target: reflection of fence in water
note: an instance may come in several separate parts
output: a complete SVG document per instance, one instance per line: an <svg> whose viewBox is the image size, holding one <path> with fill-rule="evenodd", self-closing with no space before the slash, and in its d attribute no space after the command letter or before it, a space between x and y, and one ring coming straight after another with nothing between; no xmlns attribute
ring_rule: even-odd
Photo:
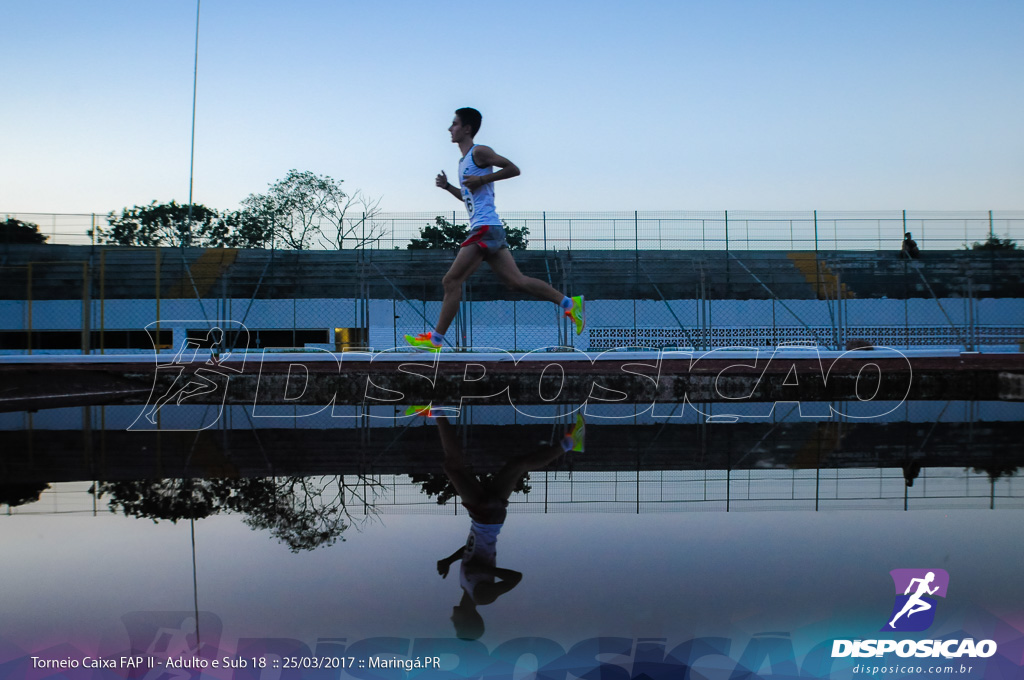
<svg viewBox="0 0 1024 680"><path fill-rule="evenodd" d="M909 487L903 469L865 469L636 471L592 472L541 471L529 474L530 494L515 494L510 500L509 512L549 513L598 512L651 513L684 511L867 510L893 510L983 508L1024 509L1024 489L1017 477L1001 477L992 481L987 473L957 468L923 468ZM419 488L408 484L399 492L402 482L396 480L393 506L378 505L379 512L404 511L429 512L416 497ZM434 512L457 513L465 511L452 500Z"/></svg>
<svg viewBox="0 0 1024 680"><path fill-rule="evenodd" d="M986 472L962 468L843 468L816 469L742 470L544 471L529 474L530 492L513 494L508 510L513 513L627 513L772 511L1024 509L1024 487L1018 476L992 476ZM345 508L353 517L394 514L465 515L465 511L455 498L440 506L405 475L348 475L343 478L351 489ZM50 485L37 502L15 507L1 506L4 514L80 514L109 515L106 502L91 495L92 482L69 482Z"/></svg>

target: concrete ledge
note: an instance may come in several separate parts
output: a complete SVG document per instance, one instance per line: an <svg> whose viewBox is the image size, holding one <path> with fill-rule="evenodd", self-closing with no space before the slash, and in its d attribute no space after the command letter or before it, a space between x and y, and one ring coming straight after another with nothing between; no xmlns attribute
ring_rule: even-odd
<svg viewBox="0 0 1024 680"><path fill-rule="evenodd" d="M1024 370L1024 354L926 353L857 350L841 353L795 351L791 353L715 352L696 354L625 352L592 356L581 353L537 353L523 356L488 354L308 354L256 356L216 363L201 357L187 364L107 357L61 357L57 360L0 362L0 410L12 411L61 405L92 403L148 403L176 393L189 403L313 405L458 404L466 399L479 404L564 403L802 402L852 401L863 406L873 401L932 400L1016 400ZM191 384L194 395L185 394Z"/></svg>

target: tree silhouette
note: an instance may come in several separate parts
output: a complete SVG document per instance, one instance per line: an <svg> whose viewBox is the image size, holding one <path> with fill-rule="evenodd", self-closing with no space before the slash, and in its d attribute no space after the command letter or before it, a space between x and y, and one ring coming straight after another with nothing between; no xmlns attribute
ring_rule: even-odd
<svg viewBox="0 0 1024 680"><path fill-rule="evenodd" d="M12 218L8 218L0 224L0 242L7 244L41 244L46 242L49 236L40 233L38 224L27 222Z"/></svg>
<svg viewBox="0 0 1024 680"><path fill-rule="evenodd" d="M340 474L309 477L300 476L233 479L167 479L101 482L89 489L98 499L107 496L111 512L158 521L196 520L223 513L243 514L245 524L255 529L267 530L294 552L313 549L334 544L355 521L348 509L351 502L362 505L370 515L373 511L372 500L364 495L364 489L374 493L380 484L360 477L350 480Z"/></svg>
<svg viewBox="0 0 1024 680"><path fill-rule="evenodd" d="M456 496L457 492L449 477L443 473L424 473L410 475L410 481L421 486L421 492L431 498L436 497L437 504L443 505ZM518 481L513 492L528 494L531 490L529 483L529 472ZM493 473L489 473L478 476L486 487L493 478Z"/></svg>
<svg viewBox="0 0 1024 680"><path fill-rule="evenodd" d="M226 246L229 229L216 210L201 205L193 204L190 218L188 205L179 205L173 200L169 203L158 203L154 201L148 205L122 209L120 215L112 212L107 215L108 227L97 227L95 235L100 244L128 246L186 246L221 247Z"/></svg>
<svg viewBox="0 0 1024 680"><path fill-rule="evenodd" d="M1001 239L993 235L983 242L974 242L970 248L971 250L988 251L997 251L1016 250L1017 246L1016 242L1009 238L1005 239Z"/></svg>
<svg viewBox="0 0 1024 680"><path fill-rule="evenodd" d="M426 225L420 229L420 237L412 239L406 249L441 249L458 250L468 236L469 228L467 224L455 224L448 221L442 216L437 216L433 225ZM510 227L503 222L507 241L510 250L523 250L527 248L529 231L527 227L516 228Z"/></svg>
<svg viewBox="0 0 1024 680"><path fill-rule="evenodd" d="M10 507L14 507L38 501L42 492L50 488L49 483L25 483L23 484L4 484L0 485L0 505L6 505Z"/></svg>

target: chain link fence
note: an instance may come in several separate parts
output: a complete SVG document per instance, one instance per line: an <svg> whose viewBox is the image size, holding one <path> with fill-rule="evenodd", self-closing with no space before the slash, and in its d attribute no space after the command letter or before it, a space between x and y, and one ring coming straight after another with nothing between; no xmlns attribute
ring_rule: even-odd
<svg viewBox="0 0 1024 680"><path fill-rule="evenodd" d="M524 253L521 268L566 294L586 296L587 328L578 336L557 305L504 289L494 277L480 271L465 284L457 317L446 335L450 349L529 351L560 346L596 352L628 347L707 350L728 347L769 348L803 344L836 350L867 346L1019 351L1024 340L1024 258L967 253L917 261L846 254L752 252L705 255L657 251L640 254L587 250L576 254ZM5 354L175 352L190 338L201 346L254 351L277 348L335 351L405 347L404 337L432 329L440 313L443 275L452 257L441 251L268 252L221 249L83 249L66 252L67 260L39 260L47 246L33 246L0 268L0 351ZM215 326L229 330L223 337L210 334Z"/></svg>
<svg viewBox="0 0 1024 680"><path fill-rule="evenodd" d="M484 267L464 284L459 311L446 337L451 349L484 348L524 351L567 346L594 352L626 347L711 349L726 347L769 348L797 344L839 350L857 346L1020 350L1024 335L1024 259L1017 250L955 250L976 239L1018 237L1024 216L1007 213L812 213L808 214L724 213L507 213L509 226L529 228L529 248L514 252L520 270L567 295L586 295L587 329L578 336L557 306L505 288ZM376 241L378 248L337 251L204 248L147 248L29 244L0 245L0 354L71 353L98 354L180 350L188 337L204 346L220 345L227 349L297 348L330 351L405 347L404 337L432 329L440 312L443 276L454 256L450 250L409 250L404 247L436 214L376 215L376 226L386 220L388 239ZM63 229L95 228L95 215L18 215L49 227L53 238ZM904 228L922 245L919 260L902 259L898 249ZM222 337L209 333L226 322L233 330Z"/></svg>

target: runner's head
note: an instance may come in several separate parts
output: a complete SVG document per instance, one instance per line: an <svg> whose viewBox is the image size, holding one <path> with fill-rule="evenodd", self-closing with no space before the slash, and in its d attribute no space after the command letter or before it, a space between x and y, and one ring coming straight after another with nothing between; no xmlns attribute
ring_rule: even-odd
<svg viewBox="0 0 1024 680"><path fill-rule="evenodd" d="M469 128L472 136L475 136L479 131L482 120L482 116L480 112L473 108L466 107L455 110L455 114L459 119L463 125Z"/></svg>
<svg viewBox="0 0 1024 680"><path fill-rule="evenodd" d="M485 626L482 617L473 605L466 606L459 605L454 607L450 618L454 625L456 635L459 639L466 640L478 640L484 634Z"/></svg>

